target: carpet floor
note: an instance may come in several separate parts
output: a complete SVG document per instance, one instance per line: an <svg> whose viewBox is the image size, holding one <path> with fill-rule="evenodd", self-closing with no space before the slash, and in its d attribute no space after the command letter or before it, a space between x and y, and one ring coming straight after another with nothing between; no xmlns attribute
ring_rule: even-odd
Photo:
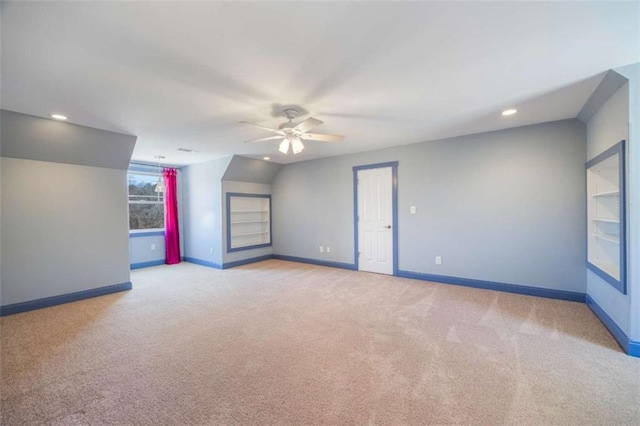
<svg viewBox="0 0 640 426"><path fill-rule="evenodd" d="M2 425L46 425L329 424L479 424L638 425L640 421L640 359L624 355L599 320L582 304L273 260L221 271L186 263L132 271L133 290L0 318Z"/></svg>

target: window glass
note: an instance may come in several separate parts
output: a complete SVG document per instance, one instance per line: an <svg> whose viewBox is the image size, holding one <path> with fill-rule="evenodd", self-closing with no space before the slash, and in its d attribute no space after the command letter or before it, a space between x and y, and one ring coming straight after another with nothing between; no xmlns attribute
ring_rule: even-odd
<svg viewBox="0 0 640 426"><path fill-rule="evenodd" d="M157 229L164 229L164 192L155 192L156 185L160 176L158 174L146 173L128 173L128 180L129 204L129 230Z"/></svg>

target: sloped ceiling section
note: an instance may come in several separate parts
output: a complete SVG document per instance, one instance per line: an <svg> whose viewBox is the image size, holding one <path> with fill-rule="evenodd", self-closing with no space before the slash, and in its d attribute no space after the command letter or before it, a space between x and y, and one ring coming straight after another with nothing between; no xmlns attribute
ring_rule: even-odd
<svg viewBox="0 0 640 426"><path fill-rule="evenodd" d="M274 178L282 167L282 165L260 160L234 155L222 179L229 181L234 181L254 183L271 184Z"/></svg>
<svg viewBox="0 0 640 426"><path fill-rule="evenodd" d="M43 118L5 110L0 110L1 129L0 134L1 141L0 148L0 155L4 157L116 169L127 170L137 137Z"/></svg>
<svg viewBox="0 0 640 426"><path fill-rule="evenodd" d="M586 123L614 93L629 80L617 72L610 69L604 76L601 81L587 101L585 103L579 113L577 118L583 122Z"/></svg>

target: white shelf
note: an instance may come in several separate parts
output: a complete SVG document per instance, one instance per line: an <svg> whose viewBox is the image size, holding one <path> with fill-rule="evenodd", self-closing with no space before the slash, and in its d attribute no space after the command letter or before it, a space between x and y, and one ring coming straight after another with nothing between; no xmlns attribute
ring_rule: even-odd
<svg viewBox="0 0 640 426"><path fill-rule="evenodd" d="M611 237L599 235L593 235L594 238L604 241L614 244L618 244L620 243L619 239Z"/></svg>
<svg viewBox="0 0 640 426"><path fill-rule="evenodd" d="M616 190L615 191L611 191L594 194L592 194L592 197L608 197L619 196L620 191Z"/></svg>
<svg viewBox="0 0 640 426"><path fill-rule="evenodd" d="M619 220L615 219L609 219L595 218L592 220L599 222L610 223L619 224L620 222Z"/></svg>
<svg viewBox="0 0 640 426"><path fill-rule="evenodd" d="M243 243L245 244L237 243L234 246L235 249L241 248L252 247L256 245L256 243L252 242L248 242L250 243Z"/></svg>
<svg viewBox="0 0 640 426"><path fill-rule="evenodd" d="M245 221L232 221L231 224L242 224L259 223L267 223L270 221L266 220L249 220Z"/></svg>
<svg viewBox="0 0 640 426"><path fill-rule="evenodd" d="M250 236L257 235L268 234L269 231L259 231L261 232L257 232L239 233L234 233L233 235L234 237L243 236Z"/></svg>

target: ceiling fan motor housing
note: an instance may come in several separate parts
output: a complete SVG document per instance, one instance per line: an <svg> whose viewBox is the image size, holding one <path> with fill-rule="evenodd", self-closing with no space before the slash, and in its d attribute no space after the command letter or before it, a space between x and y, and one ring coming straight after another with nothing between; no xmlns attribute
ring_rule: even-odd
<svg viewBox="0 0 640 426"><path fill-rule="evenodd" d="M281 124L279 126L279 130L291 129L295 127L295 124L291 121L294 119L298 116L298 111L294 109L286 109L282 111L285 116L286 116L289 121Z"/></svg>
<svg viewBox="0 0 640 426"><path fill-rule="evenodd" d="M295 123L290 122L287 122L280 124L278 128L280 130L288 130L293 128L294 126L295 128Z"/></svg>

